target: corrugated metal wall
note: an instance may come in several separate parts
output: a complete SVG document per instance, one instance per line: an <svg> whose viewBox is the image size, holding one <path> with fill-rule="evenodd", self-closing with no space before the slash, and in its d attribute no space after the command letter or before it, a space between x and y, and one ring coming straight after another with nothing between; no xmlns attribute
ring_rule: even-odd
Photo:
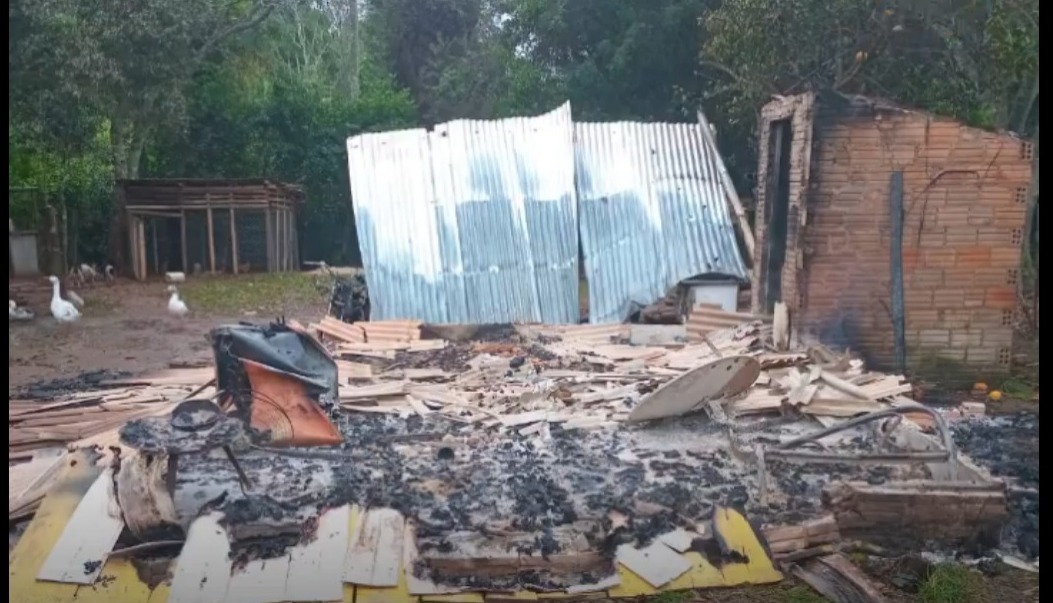
<svg viewBox="0 0 1053 603"><path fill-rule="evenodd" d="M463 120L441 124L429 133L422 129L363 135L348 140L350 180L360 245L375 319L415 318L434 323L486 323L509 322L577 323L579 314L578 257L579 228L590 294L590 322L621 322L631 301L650 304L685 277L716 272L745 279L746 272L716 169L719 156L706 144L698 125L623 123L573 125L569 103L540 117L485 121Z"/></svg>
<svg viewBox="0 0 1053 603"><path fill-rule="evenodd" d="M717 163L722 158L706 142L698 124L620 123L575 123L575 147L581 235L589 293L590 323L618 322L624 319L632 301L645 305L660 298L681 280L699 274L718 273L744 279L748 273L737 244L730 211L718 178Z"/></svg>
<svg viewBox="0 0 1053 603"><path fill-rule="evenodd" d="M417 318L434 323L578 322L577 225L571 116L569 104L540 117L484 121L455 121L437 126L430 134L422 129L359 136L348 140L351 191L374 317L378 319Z"/></svg>

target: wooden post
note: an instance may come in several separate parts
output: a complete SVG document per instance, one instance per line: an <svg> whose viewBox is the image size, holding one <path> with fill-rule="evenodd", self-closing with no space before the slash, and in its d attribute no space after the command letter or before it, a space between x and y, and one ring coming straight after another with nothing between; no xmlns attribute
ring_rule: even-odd
<svg viewBox="0 0 1053 603"><path fill-rule="evenodd" d="M282 237L282 264L281 269L286 272L289 268L289 247L290 249L288 232L289 228L289 217L287 207L283 206L282 211L283 220Z"/></svg>
<svg viewBox="0 0 1053 603"><path fill-rule="evenodd" d="M301 262L299 244L298 222L296 219L296 214L294 211L293 230L294 258L294 266L297 271L301 268Z"/></svg>
<svg viewBox="0 0 1053 603"><path fill-rule="evenodd" d="M213 224L213 209L209 203L207 210L208 249L210 272L214 274L216 272L214 235Z"/></svg>
<svg viewBox="0 0 1053 603"><path fill-rule="evenodd" d="M702 112L698 110L697 117L705 144L714 158L720 182L738 222L751 266L755 263L755 240L753 232L750 227L747 215L728 172L720 157L710 124Z"/></svg>
<svg viewBox="0 0 1053 603"><path fill-rule="evenodd" d="M151 221L152 246L154 257L154 262L155 274L161 274L160 264L159 251L157 232L157 219L154 217Z"/></svg>
<svg viewBox="0 0 1053 603"><path fill-rule="evenodd" d="M139 263L138 260L138 251L139 249L136 234L137 236L136 223L137 218L132 215L128 215L128 231L129 253L130 264L132 268L133 277L138 280L141 279L138 270Z"/></svg>
<svg viewBox="0 0 1053 603"><path fill-rule="evenodd" d="M238 241L237 236L235 208L231 207L229 211L230 215L230 228L231 254L233 265L233 272L236 276L239 272Z"/></svg>
<svg viewBox="0 0 1053 603"><path fill-rule="evenodd" d="M268 204L265 210L265 232L266 244L267 266L267 271L270 272L274 271L274 246L273 244L274 230L273 220L270 205Z"/></svg>
<svg viewBox="0 0 1053 603"><path fill-rule="evenodd" d="M68 215L66 200L64 194L61 197L62 207L61 205L60 232L61 236L60 240L60 244L63 261L62 266L63 270L59 273L65 273L67 266L76 266L75 259L75 255L70 252L69 240Z"/></svg>
<svg viewBox="0 0 1053 603"><path fill-rule="evenodd" d="M187 233L187 223L186 210L181 208L180 213L180 232L181 248L182 270L187 275L192 274L188 264Z"/></svg>
<svg viewBox="0 0 1053 603"><path fill-rule="evenodd" d="M286 222L286 270L290 271L294 270L292 259L293 255L292 240L293 242L292 233L293 227L292 214L290 209L287 205L285 208Z"/></svg>
<svg viewBox="0 0 1053 603"><path fill-rule="evenodd" d="M282 269L282 247L283 217L280 207L276 207L274 211L275 215L275 221L276 225L275 230L275 265L274 270L280 272Z"/></svg>
<svg viewBox="0 0 1053 603"><path fill-rule="evenodd" d="M147 277L147 267L146 244L145 225L144 221L141 217L136 221L136 226L139 250L139 268L140 280L145 280Z"/></svg>
<svg viewBox="0 0 1053 603"><path fill-rule="evenodd" d="M891 229L890 243L891 309L895 356L898 372L903 373L906 367L905 330L905 312L903 262L902 256L904 209L904 187L903 172L897 171L892 173L890 180L890 209L889 213Z"/></svg>

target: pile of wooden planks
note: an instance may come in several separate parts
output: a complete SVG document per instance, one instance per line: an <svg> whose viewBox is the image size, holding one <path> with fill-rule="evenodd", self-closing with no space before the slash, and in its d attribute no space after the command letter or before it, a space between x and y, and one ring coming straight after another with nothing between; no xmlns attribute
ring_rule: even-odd
<svg viewBox="0 0 1053 603"><path fill-rule="evenodd" d="M372 343L411 343L421 340L421 321L407 320L398 320L367 322L347 323L330 316L325 316L319 322L308 325L308 330L319 334L323 340L328 339L347 344Z"/></svg>
<svg viewBox="0 0 1053 603"><path fill-rule="evenodd" d="M755 321L770 322L770 318L741 312L731 312L724 310L719 305L697 304L692 308L685 322L688 335L699 340L710 332L735 326L747 322Z"/></svg>
<svg viewBox="0 0 1053 603"><path fill-rule="evenodd" d="M9 462L18 463L10 468L9 485L9 511L12 520L30 516L50 486L68 449L117 446L119 428L131 420L168 413L180 401L192 394L210 397L214 390L200 387L213 379L213 368L192 368L166 371L153 376L103 382L104 389L74 393L55 400L46 401L9 399Z"/></svg>
<svg viewBox="0 0 1053 603"><path fill-rule="evenodd" d="M485 427L499 426L528 432L542 428L539 423L561 423L568 427L598 427L624 420L645 393L698 366L732 356L753 356L763 370L751 388L726 402L726 411L732 418L771 412L797 411L827 425L838 420L908 402L913 388L904 377L867 371L860 360L834 354L824 348L775 352L766 343L769 331L764 322L743 314L741 319L728 319L732 326L714 330L685 343L680 337L653 333L634 334L633 328L647 325L516 325L517 332L530 344L476 344L466 371L452 372L431 367L378 370L361 360L393 358L397 351L440 350L451 344L441 340L338 343L335 353L350 360L342 364L341 375L352 378L356 383L341 382L341 399L346 410L410 414L449 413ZM529 359L538 346L554 358L514 364L517 355ZM630 340L662 342L662 345L632 345ZM336 331L323 320L318 326Z"/></svg>

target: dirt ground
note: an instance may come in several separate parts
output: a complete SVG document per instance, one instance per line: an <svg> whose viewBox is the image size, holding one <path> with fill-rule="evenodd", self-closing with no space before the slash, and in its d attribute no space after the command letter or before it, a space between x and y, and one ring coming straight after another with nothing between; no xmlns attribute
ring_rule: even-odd
<svg viewBox="0 0 1053 603"><path fill-rule="evenodd" d="M58 325L49 315L50 290L43 279L13 284L11 297L27 305L38 315L34 321L9 324L9 390L45 380L70 378L93 371L139 374L166 369L175 364L209 361L212 355L205 334L219 324L245 320L261 321L283 315L306 322L324 315L327 303L326 283L308 275L250 276L235 277L208 277L179 287L191 311L188 317L178 318L168 314L166 284L159 282L121 282L112 286L99 285L77 291L86 302L82 319L75 324ZM1023 455L990 446L993 441L1008 442L1006 423L983 429L957 430L964 450L994 465L996 474L1008 474L1037 489L1037 418L1023 430L1028 438L1015 450ZM718 602L735 603L816 603L825 600L791 578L781 585L665 594L649 599L657 603ZM1037 576L1000 566L985 568L975 589L960 603L1021 603L1039 600ZM946 600L919 593L895 563L862 567L884 586L890 602L942 603ZM1037 532L1037 495L1032 512ZM1019 458L1035 459L1022 469Z"/></svg>
<svg viewBox="0 0 1053 603"><path fill-rule="evenodd" d="M123 281L112 286L98 285L77 290L86 303L81 320L72 324L58 324L49 314L50 289L44 280L19 282L13 290L18 300L36 313L36 318L28 322L11 322L9 326L9 390L43 380L73 377L83 373L103 370L140 374L168 368L171 364L210 360L211 354L206 338L208 331L218 325L243 320L265 320L281 315L302 320L315 320L326 311L326 295L307 275L211 277L179 287L190 310L189 316L179 318L168 314L166 284L159 282L142 283ZM278 286L289 290L292 294L273 295Z"/></svg>

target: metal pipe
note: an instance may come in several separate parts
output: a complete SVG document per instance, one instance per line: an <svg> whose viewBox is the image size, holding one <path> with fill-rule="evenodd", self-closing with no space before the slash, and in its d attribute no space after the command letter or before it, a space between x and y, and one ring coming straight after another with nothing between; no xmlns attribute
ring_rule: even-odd
<svg viewBox="0 0 1053 603"><path fill-rule="evenodd" d="M773 452L787 450L857 426L869 422L891 416L899 416L915 412L927 414L931 416L938 431L944 446L944 452L952 481L958 479L958 461L956 448L945 420L942 415L930 408L919 404L906 404L866 414L780 444L768 451L770 456ZM917 461L922 459L915 457Z"/></svg>

